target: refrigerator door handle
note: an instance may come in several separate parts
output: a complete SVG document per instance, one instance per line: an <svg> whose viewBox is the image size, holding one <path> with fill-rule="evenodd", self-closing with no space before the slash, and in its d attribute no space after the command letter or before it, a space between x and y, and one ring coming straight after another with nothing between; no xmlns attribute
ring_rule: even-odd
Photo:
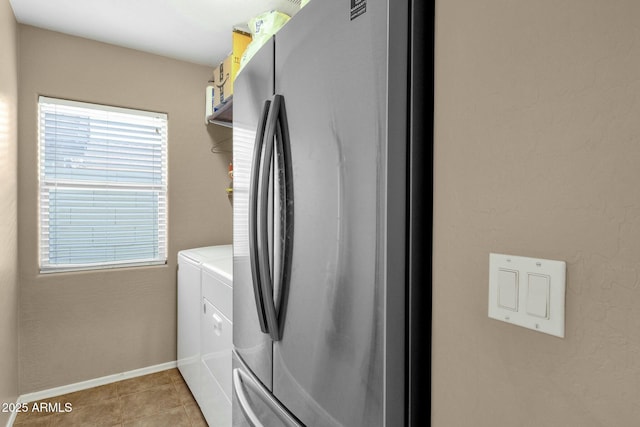
<svg viewBox="0 0 640 427"><path fill-rule="evenodd" d="M284 328L291 270L291 265L293 246L294 220L294 205L293 176L288 123L284 97L277 95L280 104L276 134L277 143L276 148L278 163L280 202L280 228L281 234L280 239L280 265L278 282L279 290L277 307L278 311L278 330L281 337Z"/></svg>
<svg viewBox="0 0 640 427"><path fill-rule="evenodd" d="M261 399L260 400L282 421L284 427L301 427L303 426L291 417L282 409L277 401L270 396L267 391L263 390L252 378L240 369L236 368L233 371L233 389L238 401L242 412L251 427L264 427L258 416L254 412L245 394L243 384Z"/></svg>
<svg viewBox="0 0 640 427"><path fill-rule="evenodd" d="M274 95L271 101L265 127L264 136L265 145L261 163L261 168L259 189L260 193L258 211L258 224L257 240L259 249L259 263L261 292L266 319L268 332L272 340L278 341L281 337L274 300L273 278L270 266L270 256L268 236L268 217L267 213L268 203L267 191L268 192L274 147L274 139L279 122L280 107L282 99L282 95Z"/></svg>
<svg viewBox="0 0 640 427"><path fill-rule="evenodd" d="M260 117L257 129L251 169L251 178L249 196L249 210L248 214L250 263L255 302L261 331L264 333L269 333L265 309L261 283L261 276L260 255L261 249L258 231L259 226L258 223L260 213L266 213L258 210L260 179L264 169L261 165L266 123L271 101L267 100L264 104Z"/></svg>

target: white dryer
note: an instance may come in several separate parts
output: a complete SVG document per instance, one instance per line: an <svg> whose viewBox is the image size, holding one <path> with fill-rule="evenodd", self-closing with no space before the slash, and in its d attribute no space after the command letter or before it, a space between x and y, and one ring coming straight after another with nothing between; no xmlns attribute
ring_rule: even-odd
<svg viewBox="0 0 640 427"><path fill-rule="evenodd" d="M177 365L187 384L196 398L202 394L201 355L201 332L202 292L202 266L204 262L232 257L232 245L221 245L183 250L178 253L178 266L177 307L178 311L177 326Z"/></svg>
<svg viewBox="0 0 640 427"><path fill-rule="evenodd" d="M202 401L200 405L204 416L211 427L230 427L232 422L231 390L232 384L232 323L233 317L232 278L233 256L204 262L202 266L202 300L201 323L201 364L200 369L202 381Z"/></svg>

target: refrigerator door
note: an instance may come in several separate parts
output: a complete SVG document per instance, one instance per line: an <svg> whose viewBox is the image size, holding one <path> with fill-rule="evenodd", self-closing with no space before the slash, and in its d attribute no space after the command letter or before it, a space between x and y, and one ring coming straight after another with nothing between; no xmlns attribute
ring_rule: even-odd
<svg viewBox="0 0 640 427"><path fill-rule="evenodd" d="M387 1L364 1L364 13L350 20L349 2L312 1L276 35L276 94L281 94L285 101L289 127L295 219L291 272L285 310L280 310L280 318L284 317L280 339L274 345L273 394L306 426L383 426L384 354L385 251L386 105L386 19Z"/></svg>
<svg viewBox="0 0 640 427"><path fill-rule="evenodd" d="M246 366L234 352L233 357L233 368L232 372L233 382L233 427L273 427L277 426L288 427L302 427L300 423L288 412L252 374Z"/></svg>
<svg viewBox="0 0 640 427"><path fill-rule="evenodd" d="M267 105L264 101L271 98L273 93L273 67L274 45L272 40L261 48L240 73L234 83L233 159L234 163L233 220L233 272L234 276L233 303L233 343L238 354L262 383L271 389L272 377L272 343L269 335L263 334L264 323L259 284L259 273L254 263L259 256L256 245L255 234L251 229L251 218L255 219L255 206L251 206L252 199L250 195L253 185L257 185L257 171L260 165L254 165L256 136L259 142Z"/></svg>

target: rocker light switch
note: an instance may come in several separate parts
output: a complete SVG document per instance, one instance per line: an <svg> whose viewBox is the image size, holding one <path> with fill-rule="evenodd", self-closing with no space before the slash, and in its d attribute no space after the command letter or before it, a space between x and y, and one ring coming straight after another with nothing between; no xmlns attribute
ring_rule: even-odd
<svg viewBox="0 0 640 427"><path fill-rule="evenodd" d="M517 311L518 297L518 271L499 269L498 274L498 306L513 311Z"/></svg>
<svg viewBox="0 0 640 427"><path fill-rule="evenodd" d="M489 271L489 301L488 314L490 318L560 337L564 336L566 262L543 259L491 253Z"/></svg>
<svg viewBox="0 0 640 427"><path fill-rule="evenodd" d="M545 319L549 319L549 276L545 275L532 274L528 274L527 305L527 313L531 315Z"/></svg>

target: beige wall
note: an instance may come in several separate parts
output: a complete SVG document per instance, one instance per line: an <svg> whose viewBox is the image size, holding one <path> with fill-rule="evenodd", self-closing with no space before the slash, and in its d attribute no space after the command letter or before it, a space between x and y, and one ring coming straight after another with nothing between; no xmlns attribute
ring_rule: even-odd
<svg viewBox="0 0 640 427"><path fill-rule="evenodd" d="M26 393L176 360L176 253L183 248L231 243L231 206L224 190L228 183L227 168L231 154L211 154L211 145L221 143L229 150L230 129L204 125L204 89L211 74L210 68L22 25L20 31L19 228L20 241L19 252L21 278L20 391ZM37 197L37 95L43 95L169 113L169 261L167 266L78 273L40 275L38 271Z"/></svg>
<svg viewBox="0 0 640 427"><path fill-rule="evenodd" d="M15 402L18 394L18 276L17 253L17 119L18 85L17 26L8 0L0 0L0 240L3 248L0 254L0 402ZM0 412L0 426L5 424L9 414Z"/></svg>
<svg viewBox="0 0 640 427"><path fill-rule="evenodd" d="M433 418L435 427L476 426L636 426L640 419L640 24L640 3L636 0L570 0L566 1L440 0L436 8L435 197L433 387ZM558 259L567 261L566 336L563 340L487 318L488 252Z"/></svg>

